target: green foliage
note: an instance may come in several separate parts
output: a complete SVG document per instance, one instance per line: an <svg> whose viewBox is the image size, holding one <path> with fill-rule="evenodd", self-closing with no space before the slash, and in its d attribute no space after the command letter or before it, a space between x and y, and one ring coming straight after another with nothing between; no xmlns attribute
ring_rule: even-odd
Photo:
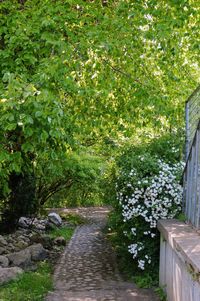
<svg viewBox="0 0 200 301"><path fill-rule="evenodd" d="M23 300L32 301L40 301L44 300L44 296L46 295L48 291L52 290L53 286L51 277L52 269L50 265L46 262L42 262L36 272L27 272L22 274L17 280L13 281L8 284L1 286L0 291L0 301L7 301L14 300L19 301Z"/></svg>
<svg viewBox="0 0 200 301"><path fill-rule="evenodd" d="M184 134L182 130L177 134L166 134L153 139L149 139L146 141L141 142L143 143L138 143L138 141L132 145L128 143L123 147L122 151L117 158L117 162L118 166L129 169L136 164L137 159L136 157L140 155L141 157L147 153L147 156L149 156L149 162L147 162L147 166L142 163L143 162L138 162L141 168L141 172L147 169L151 170L151 168L155 169L156 159L155 157L158 157L166 162L175 163L183 159L183 154ZM151 155L153 158L151 163Z"/></svg>
<svg viewBox="0 0 200 301"><path fill-rule="evenodd" d="M180 213L177 217L177 219L183 222L186 222L187 220L187 219L184 213Z"/></svg>
<svg viewBox="0 0 200 301"><path fill-rule="evenodd" d="M167 295L163 287L159 287L155 289L156 294L158 295L161 301L167 301Z"/></svg>
<svg viewBox="0 0 200 301"><path fill-rule="evenodd" d="M106 169L106 163L104 158L81 152L77 154L76 153L68 155L66 159L63 163L63 170L62 179L63 185L59 186L60 191L54 197L53 193L52 196L47 194L47 197L50 197L46 205L48 207L65 207L84 206L98 204L102 203L103 195L103 181L102 177ZM46 181L45 187L48 187L48 182L53 183L52 179L56 178L55 179L55 184L57 184L57 175L52 175L50 180L49 173L42 179ZM66 185L68 180L70 185Z"/></svg>
<svg viewBox="0 0 200 301"><path fill-rule="evenodd" d="M173 218L179 215L181 210L182 198L182 188L179 183L182 169L182 164L176 163L180 158L180 151L178 148L178 143L175 138L172 144L173 139L169 140L165 137L150 144L134 147L127 148L117 161L119 170L117 175L114 179L116 186L116 198L113 204L114 209L110 216L109 225L111 232L115 233L112 239L118 253L122 267L129 276L135 275L134 281L145 287L156 283L158 275L159 257L159 243L160 245L159 233L156 228L157 220L164 218ZM170 140L170 148L168 147ZM167 160L164 163L163 159Z"/></svg>
<svg viewBox="0 0 200 301"><path fill-rule="evenodd" d="M70 228L66 226L63 226L59 228L56 228L50 231L49 234L50 237L55 238L61 236L63 236L67 241L70 240L71 236L73 235L74 229L72 228Z"/></svg>
<svg viewBox="0 0 200 301"><path fill-rule="evenodd" d="M32 301L43 301L46 294L53 289L52 272L53 272L52 265L46 261L39 263L37 270L34 272L26 272L21 275L15 280L12 281L7 284L0 286L0 301L7 301L14 300L19 301L23 300ZM63 236L68 242L72 236L74 232L74 228L70 228L65 226L53 229L48 234L51 238L55 238L61 236Z"/></svg>
<svg viewBox="0 0 200 301"><path fill-rule="evenodd" d="M145 270L143 271L137 269L137 266L134 265L132 256L127 250L127 246L131 240L126 240L123 233L121 231L121 227L118 223L122 223L121 219L121 215L119 211L115 210L114 212L111 212L109 219L109 224L107 230L107 237L111 243L116 252L117 256L118 267L122 276L125 280L132 281L140 288L149 288L158 286L158 276L159 268L158 263L154 267L153 271L151 272ZM153 248L157 247L154 243ZM117 229L119 229L115 232L112 232Z"/></svg>
<svg viewBox="0 0 200 301"><path fill-rule="evenodd" d="M145 272L141 273L141 275L138 275L134 277L132 277L133 280L136 285L141 288L150 288L158 284L156 277L156 275L153 275L149 273Z"/></svg>
<svg viewBox="0 0 200 301"><path fill-rule="evenodd" d="M105 185L91 180L91 169L80 172L78 165L83 168L81 159L75 161L75 168L72 164L74 153L82 158L82 153L104 155L103 161L121 151L120 147L126 142L150 140L166 133L177 133L183 128L184 112L184 101L197 85L199 76L198 59L199 50L198 31L199 6L195 0L185 1L129 1L111 1L106 5L101 1L80 1L59 0L55 1L33 0L22 1L12 0L0 1L0 76L1 80L0 89L0 200L2 206L12 193L9 183L10 173L26 175L27 173L34 174L36 185L35 195L39 204L43 205L52 195L65 188L71 203L81 199L89 202L98 196L101 201Z"/></svg>
<svg viewBox="0 0 200 301"><path fill-rule="evenodd" d="M74 225L75 226L76 226L84 224L88 222L86 218L78 214L72 213L67 213L61 212L60 215L62 219L70 224Z"/></svg>
<svg viewBox="0 0 200 301"><path fill-rule="evenodd" d="M198 57L197 26L199 11L196 1L182 2L177 3L152 0L148 2L115 1L104 7L100 1L93 2L60 0L56 4L52 1L26 1L23 6L16 1L7 0L0 3L1 21L1 49L0 62L2 66L2 78L7 81L10 75L24 80L34 86L43 94L44 90L49 92L66 107L68 115L66 127L70 124L74 124L73 131L80 142L88 146L94 143L98 139L107 138L111 140L131 137L134 130L141 133L141 128L151 135L157 132L174 129L183 124L183 101L196 85L198 81ZM42 114L40 109L37 114Z"/></svg>

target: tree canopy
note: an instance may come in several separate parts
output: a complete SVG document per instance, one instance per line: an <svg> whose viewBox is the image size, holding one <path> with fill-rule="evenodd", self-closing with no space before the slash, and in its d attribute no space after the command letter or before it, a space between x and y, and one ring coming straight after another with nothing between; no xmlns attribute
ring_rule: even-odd
<svg viewBox="0 0 200 301"><path fill-rule="evenodd" d="M34 171L37 179L42 179L51 185L51 179L55 184L58 179L68 178L72 167L69 163L74 154L88 153L91 157L98 148L98 154L112 145L120 145L127 141L132 141L140 136L149 138L156 137L167 132L174 132L183 127L184 101L198 84L199 76L199 6L196 0L159 0L117 1L29 0L5 0L0 2L0 76L2 80L0 87L0 166L1 194L6 195L9 191L9 176L13 173Z"/></svg>

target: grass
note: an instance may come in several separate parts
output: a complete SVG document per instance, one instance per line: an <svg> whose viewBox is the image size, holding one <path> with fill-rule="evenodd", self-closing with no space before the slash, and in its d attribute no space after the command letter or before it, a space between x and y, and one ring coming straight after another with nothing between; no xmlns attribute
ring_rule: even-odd
<svg viewBox="0 0 200 301"><path fill-rule="evenodd" d="M67 213L61 212L63 213L60 213L61 218L65 221L66 221L71 224L75 226L81 225L86 223L89 221L86 218L78 214L74 213Z"/></svg>
<svg viewBox="0 0 200 301"><path fill-rule="evenodd" d="M56 228L54 229L49 232L48 234L51 238L55 238L60 236L64 237L67 241L70 240L71 236L73 235L74 229L75 228L70 228L66 226L62 226L64 227Z"/></svg>
<svg viewBox="0 0 200 301"><path fill-rule="evenodd" d="M44 261L39 263L37 271L33 272L26 272L21 275L17 279L12 281L7 284L0 286L0 301L43 301L45 296L48 292L53 290L53 286L52 275L53 268L49 262ZM50 237L55 238L59 236L63 236L67 241L70 239L74 232L74 228L70 228L64 225L63 227L52 230L48 233Z"/></svg>
<svg viewBox="0 0 200 301"><path fill-rule="evenodd" d="M11 282L0 287L0 301L20 301L24 300L25 301L43 301L45 296L47 292L53 289L52 277L51 276L52 272L52 268L48 262L41 262L36 272L26 272L19 276L19 278Z"/></svg>

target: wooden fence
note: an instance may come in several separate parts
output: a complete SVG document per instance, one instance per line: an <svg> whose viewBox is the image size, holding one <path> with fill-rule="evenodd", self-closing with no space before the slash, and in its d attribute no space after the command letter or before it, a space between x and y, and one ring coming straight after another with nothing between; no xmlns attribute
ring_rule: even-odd
<svg viewBox="0 0 200 301"><path fill-rule="evenodd" d="M186 104L186 166L184 172L184 211L187 218L187 221L197 228L200 228L200 85L194 92L188 100Z"/></svg>
<svg viewBox="0 0 200 301"><path fill-rule="evenodd" d="M191 146L190 151L188 155L185 169L184 174L184 208L187 219L193 225L197 228L200 226L200 121L199 121L194 137L193 142Z"/></svg>
<svg viewBox="0 0 200 301"><path fill-rule="evenodd" d="M193 93L189 98L186 103L186 158L188 157L192 144L196 130L200 117L200 85Z"/></svg>

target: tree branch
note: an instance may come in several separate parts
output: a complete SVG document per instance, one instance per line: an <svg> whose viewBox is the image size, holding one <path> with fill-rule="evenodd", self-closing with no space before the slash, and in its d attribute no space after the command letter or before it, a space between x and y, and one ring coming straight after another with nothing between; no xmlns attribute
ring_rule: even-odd
<svg viewBox="0 0 200 301"><path fill-rule="evenodd" d="M142 82L137 79L133 79L131 75L132 74L127 73L120 69L111 65L111 63L107 60L103 59L104 62L111 67L112 70L119 73L128 78L133 80L133 81L138 83L142 85Z"/></svg>

